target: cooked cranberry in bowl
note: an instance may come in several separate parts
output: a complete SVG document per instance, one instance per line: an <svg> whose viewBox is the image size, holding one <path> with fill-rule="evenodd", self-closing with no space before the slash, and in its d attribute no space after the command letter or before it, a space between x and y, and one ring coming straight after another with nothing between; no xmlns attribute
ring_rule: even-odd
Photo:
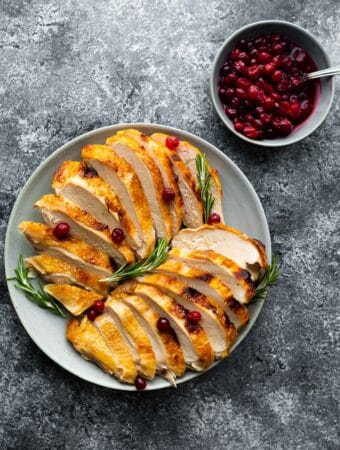
<svg viewBox="0 0 340 450"><path fill-rule="evenodd" d="M232 35L223 45L214 61L210 86L213 103L219 115L228 128L244 140L263 146L283 146L299 141L311 133L322 123L328 112L334 96L334 83L332 78L325 78L321 80L305 81L305 75L310 72L330 66L327 55L321 46L308 32L293 24L281 21L265 21L249 25Z"/></svg>

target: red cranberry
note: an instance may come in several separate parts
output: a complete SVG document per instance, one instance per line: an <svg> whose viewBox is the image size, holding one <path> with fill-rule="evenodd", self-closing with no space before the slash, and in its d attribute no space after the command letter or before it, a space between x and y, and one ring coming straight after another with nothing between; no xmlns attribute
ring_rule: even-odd
<svg viewBox="0 0 340 450"><path fill-rule="evenodd" d="M190 324L195 325L199 323L201 319L201 315L199 311L189 311L187 315L187 319Z"/></svg>
<svg viewBox="0 0 340 450"><path fill-rule="evenodd" d="M265 64L264 67L264 73L267 75L271 75L269 74L273 73L276 68L275 64L272 62Z"/></svg>
<svg viewBox="0 0 340 450"><path fill-rule="evenodd" d="M261 71L259 66L257 65L253 65L248 68L248 75L251 80L255 80L259 78L261 74Z"/></svg>
<svg viewBox="0 0 340 450"><path fill-rule="evenodd" d="M292 126L291 122L287 119L280 119L282 120L274 121L273 123L279 135L284 137L289 135L290 134L292 130Z"/></svg>
<svg viewBox="0 0 340 450"><path fill-rule="evenodd" d="M265 64L271 60L271 57L269 53L265 51L260 51L257 57L258 62Z"/></svg>
<svg viewBox="0 0 340 450"><path fill-rule="evenodd" d="M251 83L250 82L248 79L244 78L240 77L242 78L238 78L236 83L237 87L242 89L247 90L247 89Z"/></svg>
<svg viewBox="0 0 340 450"><path fill-rule="evenodd" d="M239 98L235 96L235 97L232 98L230 102L230 104L232 107L237 109L239 107L240 103L240 98Z"/></svg>
<svg viewBox="0 0 340 450"><path fill-rule="evenodd" d="M167 147L171 150L173 150L177 148L180 143L180 141L178 137L176 136L167 136L166 141L165 143Z"/></svg>
<svg viewBox="0 0 340 450"><path fill-rule="evenodd" d="M235 108L227 107L225 107L225 112L228 116L231 120L232 119L236 118L237 114L237 112Z"/></svg>
<svg viewBox="0 0 340 450"><path fill-rule="evenodd" d="M258 131L261 130L262 130L263 126L263 122L259 119L254 119L252 122L252 123L254 126Z"/></svg>
<svg viewBox="0 0 340 450"><path fill-rule="evenodd" d="M240 52L238 56L238 59L245 62L246 63L248 62L250 58L249 59L249 55L246 52L242 51L244 52Z"/></svg>
<svg viewBox="0 0 340 450"><path fill-rule="evenodd" d="M246 97L246 91L244 89L240 88L236 88L236 96L240 99L242 99Z"/></svg>
<svg viewBox="0 0 340 450"><path fill-rule="evenodd" d="M283 75L281 70L275 70L272 75L271 78L271 80L275 83L277 83L281 81L282 75Z"/></svg>
<svg viewBox="0 0 340 450"><path fill-rule="evenodd" d="M220 223L221 222L221 218L219 214L215 213L211 213L208 219L208 224L211 225L216 223Z"/></svg>
<svg viewBox="0 0 340 450"><path fill-rule="evenodd" d="M261 90L255 85L250 85L248 91L248 95L249 99L256 101L259 100L261 94Z"/></svg>
<svg viewBox="0 0 340 450"><path fill-rule="evenodd" d="M224 85L228 87L229 86L233 86L235 85L237 80L237 76L235 74L231 73L225 77L224 78Z"/></svg>
<svg viewBox="0 0 340 450"><path fill-rule="evenodd" d="M281 101L279 104L281 111L286 115L290 115L291 111L291 106L289 102L287 101Z"/></svg>
<svg viewBox="0 0 340 450"><path fill-rule="evenodd" d="M166 318L160 317L157 322L157 327L160 332L167 332L171 331L171 328L169 320Z"/></svg>
<svg viewBox="0 0 340 450"><path fill-rule="evenodd" d="M116 228L112 230L111 237L114 243L118 244L122 242L124 238L124 234L123 230L119 228Z"/></svg>
<svg viewBox="0 0 340 450"><path fill-rule="evenodd" d="M270 97L266 96L268 97L264 97L262 101L261 99L261 104L262 106L267 112L272 110L274 108L275 104L274 100Z"/></svg>
<svg viewBox="0 0 340 450"><path fill-rule="evenodd" d="M248 74L248 70L247 67L244 62L239 60L234 63L234 66L235 70L244 76L246 76Z"/></svg>
<svg viewBox="0 0 340 450"><path fill-rule="evenodd" d="M70 228L68 224L64 222L59 222L54 228L53 232L56 238L61 239L67 237L70 231Z"/></svg>
<svg viewBox="0 0 340 450"><path fill-rule="evenodd" d="M236 131L241 132L243 131L245 124L238 120L235 120L234 123L234 127Z"/></svg>
<svg viewBox="0 0 340 450"><path fill-rule="evenodd" d="M247 125L244 127L243 134L250 139L257 139L258 137L258 131L254 126L250 125Z"/></svg>
<svg viewBox="0 0 340 450"><path fill-rule="evenodd" d="M240 52L241 53L239 49L237 48L236 48L232 50L229 55L230 59L237 60L239 56Z"/></svg>
<svg viewBox="0 0 340 450"><path fill-rule="evenodd" d="M103 312L105 307L105 305L104 301L100 300L98 300L93 304L92 308L95 312L99 314Z"/></svg>
<svg viewBox="0 0 340 450"><path fill-rule="evenodd" d="M169 202L175 199L175 192L172 188L166 187L168 188L164 188L162 195L162 197L165 202Z"/></svg>
<svg viewBox="0 0 340 450"><path fill-rule="evenodd" d="M230 99L234 97L235 93L235 89L233 88L227 88L225 91L225 95L226 99Z"/></svg>
<svg viewBox="0 0 340 450"><path fill-rule="evenodd" d="M277 43L273 45L272 48L273 53L277 54L281 54L285 50L285 46L284 43Z"/></svg>
<svg viewBox="0 0 340 450"><path fill-rule="evenodd" d="M135 386L137 390L144 390L146 388L147 384L145 379L139 376L137 376L135 380Z"/></svg>
<svg viewBox="0 0 340 450"><path fill-rule="evenodd" d="M273 116L271 115L273 114L263 113L261 114L260 115L260 120L264 123L262 124L268 125L272 123Z"/></svg>
<svg viewBox="0 0 340 450"><path fill-rule="evenodd" d="M90 321L94 321L95 320L97 316L97 312L94 309L90 308L87 312L87 316Z"/></svg>

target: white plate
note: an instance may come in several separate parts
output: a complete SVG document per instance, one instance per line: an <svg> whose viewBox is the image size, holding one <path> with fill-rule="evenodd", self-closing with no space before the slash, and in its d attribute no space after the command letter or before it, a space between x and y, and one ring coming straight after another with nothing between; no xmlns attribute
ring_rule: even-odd
<svg viewBox="0 0 340 450"><path fill-rule="evenodd" d="M30 245L18 231L18 224L24 220L41 221L41 217L38 211L33 208L32 204L43 195L51 191L51 180L54 172L65 159L79 159L81 147L86 144L93 143L105 143L106 138L124 128L135 128L147 134L162 132L178 136L182 139L187 140L205 152L212 166L219 170L224 192L223 205L225 217L228 224L241 230L250 236L259 239L265 244L270 262L271 256L271 244L268 226L264 212L258 196L250 183L240 170L231 160L215 147L204 140L189 133L166 126L149 124L124 124L101 128L87 133L74 139L57 150L42 163L29 179L18 197L11 214L6 235L5 250L5 268L7 277L13 276L20 254L28 256L34 253ZM13 281L8 281L8 287L13 305L26 331L39 348L54 361L67 370L80 378L105 387L122 390L135 390L134 386L125 385L105 373L94 364L84 360L80 356L67 341L65 337L66 320L55 316L39 308L26 299L22 292L16 289ZM257 303L249 307L251 318L249 325L241 332L232 349L239 345L253 325L262 307L262 303ZM151 390L170 387L166 381L158 377L153 381L148 383L147 389ZM182 383L200 375L199 373L189 372L177 382Z"/></svg>

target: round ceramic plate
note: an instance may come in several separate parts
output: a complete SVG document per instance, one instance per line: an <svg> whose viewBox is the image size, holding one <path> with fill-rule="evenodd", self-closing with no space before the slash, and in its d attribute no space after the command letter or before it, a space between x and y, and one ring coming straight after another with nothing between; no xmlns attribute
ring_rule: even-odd
<svg viewBox="0 0 340 450"><path fill-rule="evenodd" d="M34 253L30 245L18 231L19 223L26 220L35 221L41 221L41 217L38 211L33 208L33 204L44 194L51 192L51 181L54 172L64 160L79 160L82 146L91 143L104 144L107 137L124 128L135 128L147 134L159 132L180 136L179 138L190 142L205 152L211 165L219 170L224 192L223 199L224 215L228 224L241 230L250 236L259 239L265 244L269 261L271 257L271 244L268 226L264 212L258 196L250 183L240 170L231 160L215 147L204 140L189 133L166 126L150 124L124 124L101 128L87 133L74 139L57 150L42 163L29 179L18 197L9 220L5 245L5 268L7 277L13 276L20 254L26 257ZM23 293L15 288L13 281L8 281L8 289L15 309L25 329L32 339L41 350L53 360L65 369L77 376L88 381L105 387L122 390L135 390L134 386L123 384L105 373L94 364L83 359L79 355L67 341L65 337L65 331L66 321L39 308L26 299ZM240 333L232 349L237 347L252 327L262 307L261 302L249 306L251 318L249 325ZM169 386L168 382L157 376L154 381L148 383L148 390L161 389ZM178 383L183 383L201 374L188 371L184 377L178 379Z"/></svg>

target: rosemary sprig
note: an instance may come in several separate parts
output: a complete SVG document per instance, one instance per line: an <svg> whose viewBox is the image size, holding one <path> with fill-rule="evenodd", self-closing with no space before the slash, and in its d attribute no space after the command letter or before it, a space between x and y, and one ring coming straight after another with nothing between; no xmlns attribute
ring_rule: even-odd
<svg viewBox="0 0 340 450"><path fill-rule="evenodd" d="M269 268L261 280L256 290L256 293L252 301L254 303L265 300L265 299L267 295L267 291L268 287L276 283L279 277L279 270L278 261L276 257L273 257L271 266Z"/></svg>
<svg viewBox="0 0 340 450"><path fill-rule="evenodd" d="M163 263L167 256L169 251L169 246L165 238L161 238L163 239L159 239L155 248L151 254L144 260L128 265L124 265L119 268L113 275L107 278L100 280L106 282L118 282L140 276L156 268Z"/></svg>
<svg viewBox="0 0 340 450"><path fill-rule="evenodd" d="M212 182L211 176L209 172L209 168L207 159L205 154L199 155L196 156L196 167L197 177L199 185L201 198L203 205L203 215L204 223L207 223L208 219L210 215L215 201L210 191Z"/></svg>
<svg viewBox="0 0 340 450"><path fill-rule="evenodd" d="M30 270L27 268L25 266L24 260L22 255L20 255L17 268L15 270L15 276L7 279L10 280L15 280L16 282L15 287L23 291L27 299L34 303L41 308L45 309L58 316L62 317L66 317L65 315L53 298L44 292L43 287L40 281L38 281L39 287L38 289L34 287L30 280L29 274Z"/></svg>

